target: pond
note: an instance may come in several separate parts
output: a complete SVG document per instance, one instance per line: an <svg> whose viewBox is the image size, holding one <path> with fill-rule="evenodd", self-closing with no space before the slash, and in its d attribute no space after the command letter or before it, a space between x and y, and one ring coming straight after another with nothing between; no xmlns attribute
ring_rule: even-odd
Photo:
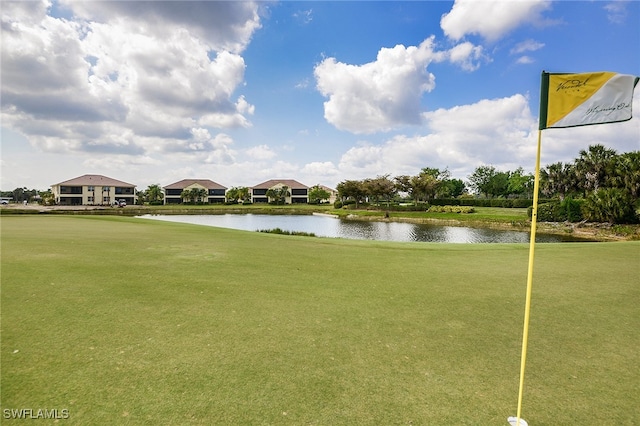
<svg viewBox="0 0 640 426"><path fill-rule="evenodd" d="M348 220L326 215L276 215L254 214L220 214L218 215L149 215L137 216L140 218L194 224L250 231L267 230L278 228L287 231L312 233L319 237L376 240L406 242L480 243L527 243L530 239L529 232L491 229L394 222ZM552 243L576 241L588 241L566 235L536 234L536 242Z"/></svg>

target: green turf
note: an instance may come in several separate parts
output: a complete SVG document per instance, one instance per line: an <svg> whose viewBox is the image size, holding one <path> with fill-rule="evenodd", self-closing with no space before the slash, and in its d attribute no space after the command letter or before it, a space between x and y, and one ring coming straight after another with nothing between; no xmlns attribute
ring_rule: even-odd
<svg viewBox="0 0 640 426"><path fill-rule="evenodd" d="M82 216L14 216L1 218L2 409L67 409L70 416L59 424L204 425L218 424L365 425L501 425L516 411L528 244L465 245L341 240L247 232L122 217ZM639 425L640 363L640 242L542 244L537 245L527 371L523 415L531 425Z"/></svg>

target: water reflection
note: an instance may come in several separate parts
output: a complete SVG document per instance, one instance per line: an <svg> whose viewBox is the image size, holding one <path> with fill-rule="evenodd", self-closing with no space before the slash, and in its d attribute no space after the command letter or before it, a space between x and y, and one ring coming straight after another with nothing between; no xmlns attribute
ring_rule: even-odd
<svg viewBox="0 0 640 426"><path fill-rule="evenodd" d="M346 220L328 216L310 215L271 215L249 214L222 214L220 215L145 215L140 218L204 225L251 231L279 228L283 230L312 233L321 237L410 242L485 243L529 243L529 231L510 231L480 228L459 227L393 222ZM535 237L537 242L586 241L564 235L539 234Z"/></svg>

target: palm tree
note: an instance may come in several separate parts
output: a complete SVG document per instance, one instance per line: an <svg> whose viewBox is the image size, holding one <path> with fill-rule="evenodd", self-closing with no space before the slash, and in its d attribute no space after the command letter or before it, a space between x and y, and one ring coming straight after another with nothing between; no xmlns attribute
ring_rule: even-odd
<svg viewBox="0 0 640 426"><path fill-rule="evenodd" d="M628 191L631 196L635 199L640 198L640 151L635 151L626 153L616 156L612 162L610 173L607 180L607 186L614 187L623 188Z"/></svg>
<svg viewBox="0 0 640 426"><path fill-rule="evenodd" d="M615 150L606 148L602 145L598 144L590 146L587 151L581 150L578 157L575 162L575 171L578 182L585 196L591 191L594 191L604 186L608 170L611 168L611 164L613 160L617 155Z"/></svg>
<svg viewBox="0 0 640 426"><path fill-rule="evenodd" d="M189 192L189 197L193 203L197 203L206 201L205 200L207 195L207 191L203 188L199 188L193 187Z"/></svg>
<svg viewBox="0 0 640 426"><path fill-rule="evenodd" d="M563 201L567 194L571 193L575 187L575 173L571 164L567 163L558 162L549 165L541 171L540 183L541 189L541 193L546 197L553 197L557 195Z"/></svg>
<svg viewBox="0 0 640 426"><path fill-rule="evenodd" d="M190 190L185 189L185 190L182 191L180 196L183 202L192 202L192 195Z"/></svg>
<svg viewBox="0 0 640 426"><path fill-rule="evenodd" d="M159 184L151 184L153 185L149 185L146 191L146 197L148 202L152 204L157 203L162 201L164 197L164 195L161 188Z"/></svg>
<svg viewBox="0 0 640 426"><path fill-rule="evenodd" d="M288 197L291 195L288 189L288 186L284 185L277 188L270 188L266 193L267 197L274 200L276 204L285 204L287 196Z"/></svg>

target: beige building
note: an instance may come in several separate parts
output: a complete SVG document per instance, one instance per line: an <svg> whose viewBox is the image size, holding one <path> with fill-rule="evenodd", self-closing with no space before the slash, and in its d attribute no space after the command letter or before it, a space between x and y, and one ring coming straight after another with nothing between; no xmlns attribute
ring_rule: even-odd
<svg viewBox="0 0 640 426"><path fill-rule="evenodd" d="M279 189L285 186L287 187L290 195L285 198L285 204L308 203L309 199L308 197L309 187L297 181L290 179L272 179L254 186L250 188L251 199L253 203L267 203L271 201L267 195L267 192L271 189Z"/></svg>
<svg viewBox="0 0 640 426"><path fill-rule="evenodd" d="M104 176L98 175L88 174L55 184L51 186L52 191L57 205L111 205L123 201L129 204L135 204L137 200L136 194L135 185Z"/></svg>
<svg viewBox="0 0 640 426"><path fill-rule="evenodd" d="M220 203L224 203L227 188L217 183L207 179L185 179L163 187L165 193L164 200L164 204L177 204L185 202ZM194 198L183 198L183 191L189 191L194 190L200 190L200 195Z"/></svg>

